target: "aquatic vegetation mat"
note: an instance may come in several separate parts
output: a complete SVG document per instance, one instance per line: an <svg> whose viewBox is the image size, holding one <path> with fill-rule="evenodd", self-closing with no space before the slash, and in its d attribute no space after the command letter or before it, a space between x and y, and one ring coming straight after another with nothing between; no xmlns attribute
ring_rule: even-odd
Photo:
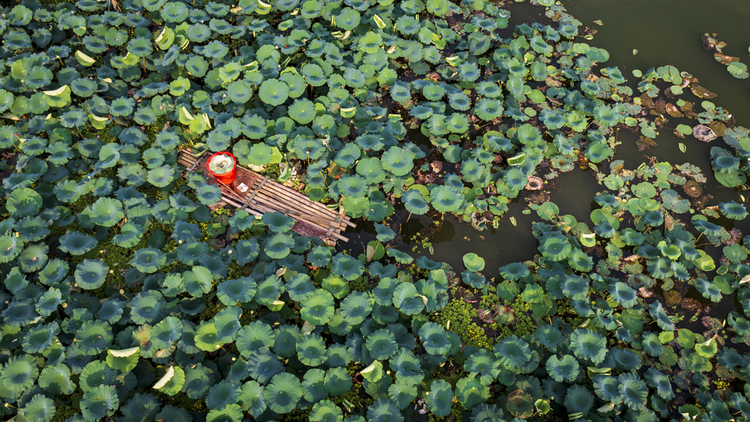
<svg viewBox="0 0 750 422"><path fill-rule="evenodd" d="M616 157L619 129L638 134L638 147L647 148L672 119L674 134L710 143L710 173L722 187L747 190L750 130L735 125L728 111L708 100L716 96L690 74L668 65L634 72L630 82L617 67L604 67L610 53L585 42L591 32L553 0L531 0L545 21L509 25L514 4L474 1L242 0L238 2L159 0L96 1L28 0L0 9L0 151L4 201L0 213L0 415L11 420L340 421L471 420L727 420L750 417L747 391L750 299L749 237L730 225L748 218L744 199L710 202L706 175L696 165L652 161L630 169ZM293 219L272 211L258 218L244 210L210 209L222 199L221 190L177 163L181 147L197 153L231 152L239 163L304 194L335 217L373 223L375 237L359 255L292 232ZM390 225L398 212L441 220L447 212L480 230L496 229L512 203L528 190L537 195L525 211L540 218L531 228L539 249L528 260L505 264L489 279L486 254L461 251L463 269L399 250L400 232ZM545 200L546 184L577 168L588 169L600 185L588 225ZM721 54L721 42L708 36L703 39L736 77L747 77L745 65ZM735 308L717 317L714 304Z"/></svg>

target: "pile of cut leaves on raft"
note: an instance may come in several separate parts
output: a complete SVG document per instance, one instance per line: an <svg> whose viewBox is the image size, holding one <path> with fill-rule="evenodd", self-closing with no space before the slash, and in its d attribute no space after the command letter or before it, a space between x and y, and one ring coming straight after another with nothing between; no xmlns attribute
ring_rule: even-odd
<svg viewBox="0 0 750 422"><path fill-rule="evenodd" d="M221 2L141 0L59 2L53 7L28 0L0 12L0 146L4 159L4 203L0 225L0 395L2 416L17 421L393 421L628 420L651 421L673 419L724 421L750 416L746 345L750 341L749 238L717 224L719 218L744 219L748 215L742 202L710 204L701 194L706 178L695 165L660 163L627 170L613 158L617 128L639 130L646 144L667 123L666 116L696 119L727 145L711 149L714 178L727 187L745 187L750 141L746 128L733 127L728 112L709 102L672 101L688 87L702 101L711 96L688 74L669 66L638 73L637 97L618 68L597 66L609 53L580 41L581 24L551 0L534 0L550 21L508 27L509 9L483 1L299 0ZM532 228L540 248L533 260L505 265L490 284L483 275L484 259L467 253L464 271L387 246L395 236L387 221L400 203L413 214L453 213L480 229L497 222L534 175L549 177L587 165L608 190L597 195L592 228L548 203L532 206L543 220ZM376 222L377 238L359 258L291 232L292 219L274 212L258 220L244 211L210 210L222 194L199 173L182 180L175 158L183 145L208 152L230 150L242 165L255 167L354 217ZM481 311L448 295L459 285L489 304ZM707 315L704 308L727 299L741 304L723 320ZM465 323L478 329L454 332L463 304L477 317ZM519 334L485 338L481 322ZM420 130L431 142L418 146L409 140L409 130ZM687 124L673 128L680 136L693 133ZM695 289L703 298L686 297Z"/></svg>

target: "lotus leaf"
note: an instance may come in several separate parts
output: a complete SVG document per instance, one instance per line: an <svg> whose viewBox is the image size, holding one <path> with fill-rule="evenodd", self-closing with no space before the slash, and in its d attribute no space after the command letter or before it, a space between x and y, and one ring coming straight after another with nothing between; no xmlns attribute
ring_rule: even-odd
<svg viewBox="0 0 750 422"><path fill-rule="evenodd" d="M571 349L579 359L591 360L594 363L601 363L605 358L607 352L606 343L606 339L600 335L588 329L578 329L573 332L570 339L571 345Z"/></svg>
<svg viewBox="0 0 750 422"><path fill-rule="evenodd" d="M748 214L743 204L738 203L733 201L727 203L723 202L719 204L719 209L724 216L731 219L740 220L744 219Z"/></svg>
<svg viewBox="0 0 750 422"><path fill-rule="evenodd" d="M645 408L646 402L648 395L648 388L644 382L635 375L631 374L622 374L618 376L619 385L618 389L622 398L624 403L631 409L636 410L641 410Z"/></svg>
<svg viewBox="0 0 750 422"><path fill-rule="evenodd" d="M429 204L424 198L422 194L417 189L413 189L406 192L402 197L402 199L407 210L411 213L419 215L422 215L429 211Z"/></svg>
<svg viewBox="0 0 750 422"><path fill-rule="evenodd" d="M80 400L81 411L85 419L91 421L104 419L109 416L112 416L119 407L119 399L114 386L110 385L100 385L85 392Z"/></svg>
<svg viewBox="0 0 750 422"><path fill-rule="evenodd" d="M84 259L82 263L77 266L75 273L75 278L77 285L84 289L91 290L101 287L104 284L109 268L103 261L98 260Z"/></svg>
<svg viewBox="0 0 750 422"><path fill-rule="evenodd" d="M431 388L425 402L430 411L436 416L443 417L450 415L451 411L451 406L454 396L454 394L450 384L446 380L438 379L431 383Z"/></svg>
<svg viewBox="0 0 750 422"><path fill-rule="evenodd" d="M578 377L579 369L578 361L576 361L574 357L569 355L564 355L561 359L554 355L547 360L547 371L554 380L558 382L564 382L562 381L573 382Z"/></svg>
<svg viewBox="0 0 750 422"><path fill-rule="evenodd" d="M146 248L140 249L135 252L131 261L131 264L140 271L146 273L154 273L164 266L166 262L166 255L158 249L148 247Z"/></svg>
<svg viewBox="0 0 750 422"><path fill-rule="evenodd" d="M594 397L585 387L579 384L574 384L572 387L568 388L567 393L565 397L564 404L569 413L580 413L584 417L588 414L594 403Z"/></svg>
<svg viewBox="0 0 750 422"><path fill-rule="evenodd" d="M323 289L316 289L313 293L302 302L301 301L302 307L300 314L303 319L313 325L322 325L328 323L334 315L334 298L329 292Z"/></svg>
<svg viewBox="0 0 750 422"><path fill-rule="evenodd" d="M326 360L326 348L324 340L318 334L311 334L298 340L296 346L298 358L299 358L301 362L307 366L314 367L323 364Z"/></svg>
<svg viewBox="0 0 750 422"><path fill-rule="evenodd" d="M658 301L656 301L651 303L649 307L649 312L656 321L658 325L662 330L667 331L674 331L675 329L674 324L664 310L662 304Z"/></svg>

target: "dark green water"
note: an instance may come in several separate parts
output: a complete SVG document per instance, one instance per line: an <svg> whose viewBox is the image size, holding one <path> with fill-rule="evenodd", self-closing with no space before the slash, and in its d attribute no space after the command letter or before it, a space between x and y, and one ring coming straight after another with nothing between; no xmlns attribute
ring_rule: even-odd
<svg viewBox="0 0 750 422"><path fill-rule="evenodd" d="M719 0L708 3L691 0L660 0L656 2L644 0L561 0L569 12L587 26L597 31L589 44L608 50L611 58L601 67L618 66L634 88L638 80L631 75L634 68L643 71L669 64L698 78L704 87L718 94L711 102L731 112L737 125L750 126L750 80L737 80L702 47L701 34L717 33L718 38L728 44L723 50L725 54L739 57L745 64L749 63L748 50L750 34L742 23L750 19L750 2L735 0ZM531 234L531 224L539 219L534 212L523 214L528 205L524 199L529 193L525 192L509 206L509 210L497 228L480 232L452 217L447 217L431 238L433 253L418 246L416 251L434 260L447 262L459 271L463 269L462 257L465 253L474 252L486 259L485 276L492 277L498 275L498 267L511 262L529 260L536 253L537 243ZM727 147L720 138L709 144L703 143L690 136L682 140L671 132L680 123L695 124L688 120L670 118L655 140L658 146L639 152L634 142L639 136L621 129L616 137L623 144L617 147L615 159L625 160L625 168L634 169L651 157L674 164L690 163L700 166L708 180L703 191L714 195L710 205L733 200L741 202L740 192L722 186L714 179L709 162L709 151L712 146ZM550 200L559 206L561 215L570 214L591 226L589 214L595 207L594 194L606 187L597 184L593 172L576 169L555 179L550 192ZM542 8L523 3L510 5L512 16L511 25L522 22L546 21ZM412 216L406 223L407 214L403 212L394 219L401 228L401 234L406 237L433 223L429 218ZM352 244L361 244L373 239L374 230L363 227L351 234ZM750 232L750 222L719 221L728 229L735 225L745 233ZM407 243L398 248L410 252L416 245ZM700 99L686 95L699 109ZM608 160L600 165L601 170L607 172L609 168ZM680 152L679 142L686 145L686 153ZM510 217L515 217L516 225L511 224Z"/></svg>

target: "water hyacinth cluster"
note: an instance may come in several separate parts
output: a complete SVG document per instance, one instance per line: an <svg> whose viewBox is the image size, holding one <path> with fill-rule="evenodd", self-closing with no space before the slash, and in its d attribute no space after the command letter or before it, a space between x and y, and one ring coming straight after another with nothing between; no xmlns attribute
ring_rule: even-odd
<svg viewBox="0 0 750 422"><path fill-rule="evenodd" d="M311 421L495 420L567 418L574 421L750 418L744 381L748 378L744 345L750 342L748 238L721 225L723 217L738 222L748 216L742 200L709 205L700 192L707 179L693 164L654 163L629 170L613 159L617 142L613 131L624 128L654 139L668 116L696 120L721 136L726 145L710 148L713 177L726 188L745 185L750 154L748 129L731 125L730 116L691 75L668 65L633 74L641 80L629 85L618 67L600 67L610 55L582 41L583 26L552 0L531 0L547 21L508 26L513 6L474 1L242 0L238 2L145 0L59 2L55 8L28 0L0 12L0 146L5 160L0 228L0 414L14 420ZM398 235L387 224L400 205L415 215L452 213L480 229L498 221L532 180L552 179L579 166L589 168L603 187L587 226L548 201L530 205L542 221L533 226L539 253L530 260L502 265L497 278L487 281L485 259L473 252L463 255L464 270L408 254L390 245ZM176 163L180 146L201 153L231 151L240 164L268 172L281 164L297 169L306 194L350 216L375 222L376 239L357 257L291 231L294 219L276 212L257 219L246 211L211 210L223 194L200 173L185 175ZM452 330L447 305L470 306L470 302L449 293L455 285L522 308L531 333L498 337L487 329L488 347L467 346L466 333ZM494 309L476 320L520 330L521 317ZM705 309L727 299L741 305L720 319ZM680 96L685 87L701 100L702 112ZM683 120L675 134L693 133Z"/></svg>

